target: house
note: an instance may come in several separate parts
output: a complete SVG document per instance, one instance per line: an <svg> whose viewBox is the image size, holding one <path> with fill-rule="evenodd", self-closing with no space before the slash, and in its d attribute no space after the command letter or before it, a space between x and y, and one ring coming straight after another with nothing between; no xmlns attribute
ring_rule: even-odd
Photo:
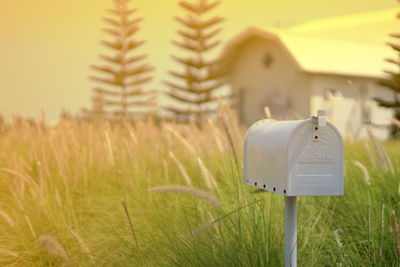
<svg viewBox="0 0 400 267"><path fill-rule="evenodd" d="M388 34L400 31L400 24L396 17L397 9L385 10L310 21L298 26L282 29L251 27L240 33L228 42L222 53L223 57L228 58L231 69L231 90L238 95L237 109L240 120L248 126L258 120L265 118L264 107L268 106L274 118L287 119L311 117L320 109L325 109L329 120L334 123L345 138L356 138L364 135L366 127L370 127L381 140L389 137L392 114L391 110L377 106L373 99L376 96L390 101L394 96L393 92L377 84L377 80L385 77L383 70L390 70L394 68L383 59L397 57L386 43L390 38Z"/></svg>

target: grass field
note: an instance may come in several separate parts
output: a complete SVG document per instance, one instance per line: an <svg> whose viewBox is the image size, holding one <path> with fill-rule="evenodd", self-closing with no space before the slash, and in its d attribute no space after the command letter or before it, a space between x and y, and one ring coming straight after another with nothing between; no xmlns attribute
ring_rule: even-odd
<svg viewBox="0 0 400 267"><path fill-rule="evenodd" d="M0 135L0 265L23 266L284 266L284 198L271 193L252 193L255 189L242 183L242 147L244 132L237 124L233 114L225 110L223 123L208 122L200 127L194 123L183 125L168 123L139 122L135 124L86 123L66 120L51 128L43 128L39 123L33 127L22 121L14 124ZM392 141L384 144L385 150L377 142L370 142L345 144L345 197L299 197L298 202L298 266L397 266L399 261L395 222L400 214L399 175L400 143Z"/></svg>

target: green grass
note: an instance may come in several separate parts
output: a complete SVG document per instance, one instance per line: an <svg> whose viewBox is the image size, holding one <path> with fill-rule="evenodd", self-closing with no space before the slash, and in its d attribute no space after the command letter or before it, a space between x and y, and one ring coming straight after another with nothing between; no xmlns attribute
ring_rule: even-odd
<svg viewBox="0 0 400 267"><path fill-rule="evenodd" d="M157 126L150 122L139 122L135 126L127 125L93 124L71 121L64 121L54 128L46 129L19 123L0 135L0 212L0 264L15 266L54 266L67 265L66 261L38 241L42 236L49 235L58 240L74 266L284 266L284 198L271 193L252 194L254 188L243 184L241 171L243 132L231 122L225 130L207 122L200 130L195 124L186 125L164 124ZM383 173L377 155L375 168L363 143L345 144L345 195L341 197L298 197L298 266L395 266L399 264L391 213L400 214L399 175L399 155L400 143L392 141L384 144L394 165L394 173ZM173 152L188 174L192 186L213 195L222 205L217 209L204 199L177 193L149 192L149 188L170 185L188 186L182 173L168 152ZM353 160L359 161L367 167L370 177L370 186L366 183L362 170L354 164ZM122 201L126 202L134 233L123 208ZM211 223L207 229L192 236L204 223ZM235 163L230 137L239 162ZM213 186L207 171L214 178L218 187ZM204 163L205 168L200 168L199 159ZM382 202L384 206L382 227Z"/></svg>

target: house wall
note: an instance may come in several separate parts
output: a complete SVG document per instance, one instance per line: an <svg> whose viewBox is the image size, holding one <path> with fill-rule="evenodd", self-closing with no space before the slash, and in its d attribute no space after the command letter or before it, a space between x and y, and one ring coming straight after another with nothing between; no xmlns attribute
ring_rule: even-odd
<svg viewBox="0 0 400 267"><path fill-rule="evenodd" d="M377 97L389 100L393 98L393 93L377 84L374 78L344 76L325 74L310 74L302 71L289 53L277 40L260 38L256 37L243 42L236 50L232 60L231 89L239 95L239 102L236 108L241 122L248 125L265 118L264 107L268 106L271 110L272 116L277 119L296 119L309 117L317 113L318 108L326 110L328 118L340 131L344 138L352 140L361 137L365 137L367 124L371 126L376 136L380 139L387 139L390 134L390 127L392 115L392 111L378 106L372 98ZM271 61L268 68L265 61Z"/></svg>
<svg viewBox="0 0 400 267"><path fill-rule="evenodd" d="M375 97L383 98L388 100L393 99L393 94L389 90L378 85L374 79L359 77L351 77L321 74L313 74L310 79L311 89L311 102L310 104L311 110L325 109L329 120L335 125L346 139L355 139L366 136L365 128L369 125L375 134L380 139L387 139L390 135L390 127L392 115L392 111L385 108L379 107L373 99Z"/></svg>
<svg viewBox="0 0 400 267"><path fill-rule="evenodd" d="M269 106L273 117L285 119L289 118L308 117L310 114L310 76L301 71L294 60L277 40L270 40L258 38L252 38L242 44L235 53L236 57L233 61L231 81L232 90L239 95L239 102L237 106L238 113L241 120L245 125L250 125L258 120L265 119L264 106Z"/></svg>

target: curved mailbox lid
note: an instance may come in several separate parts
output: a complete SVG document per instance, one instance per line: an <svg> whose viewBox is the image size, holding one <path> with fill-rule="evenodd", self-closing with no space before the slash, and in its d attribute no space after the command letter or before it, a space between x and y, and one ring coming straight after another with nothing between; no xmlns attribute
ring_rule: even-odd
<svg viewBox="0 0 400 267"><path fill-rule="evenodd" d="M295 128L304 121L299 120L287 121L278 121L270 119L266 119L257 122L250 127L246 135L244 145L244 183L263 189L276 192L282 194L286 191L287 149L290 137Z"/></svg>

